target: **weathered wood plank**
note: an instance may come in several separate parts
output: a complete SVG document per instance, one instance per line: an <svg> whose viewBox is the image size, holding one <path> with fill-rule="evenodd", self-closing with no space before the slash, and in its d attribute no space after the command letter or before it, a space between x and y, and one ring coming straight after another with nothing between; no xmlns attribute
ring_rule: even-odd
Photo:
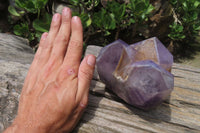
<svg viewBox="0 0 200 133"><path fill-rule="evenodd" d="M90 94L89 99L89 104L84 116L78 126L74 132L80 132L89 133L93 132L98 133L103 132L116 133L121 132L125 133L140 132L178 132L176 133L185 132L197 133L200 132L200 69L184 66L178 64L174 64L172 70L175 77L175 87L168 100L164 102L160 106L153 110L149 111L144 111L136 108L127 104L121 100L115 95L111 92L106 89L99 79L98 74L94 75L94 79L91 84L92 84L90 89L93 94ZM93 54L97 56L101 48L96 46L89 46L86 51L86 55L89 54Z"/></svg>
<svg viewBox="0 0 200 133"><path fill-rule="evenodd" d="M103 132L121 132L125 133L140 132L199 132L199 129L194 128L187 125L182 125L185 124L183 123L188 121L189 120L183 118L185 117L184 113L180 113L180 115L176 115L179 113L179 110L172 110L173 107L169 106L168 104L164 103L156 109L148 112L143 111L125 104L126 103L122 103L111 100L106 98L94 96L95 95L90 95L89 101L90 101L89 105L83 117L79 126L81 126L76 130L80 131L81 133L83 128L85 132L90 133L94 131L98 133ZM184 121L181 123L177 123L181 121ZM173 116L175 118L170 118ZM194 122L190 124L194 124L195 120ZM182 117L180 116L183 115Z"/></svg>

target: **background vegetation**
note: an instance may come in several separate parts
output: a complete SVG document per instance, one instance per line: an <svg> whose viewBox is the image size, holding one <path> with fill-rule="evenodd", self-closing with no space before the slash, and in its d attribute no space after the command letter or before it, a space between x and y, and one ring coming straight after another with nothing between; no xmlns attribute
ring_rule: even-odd
<svg viewBox="0 0 200 133"><path fill-rule="evenodd" d="M39 40L42 33L48 31L50 24L53 11L52 8L53 3L60 2L67 4L73 11L73 15L79 15L82 21L84 29L84 44L87 45L92 44L104 46L119 38L130 44L150 37L157 36L168 48L172 52L178 56L176 57L181 57L185 49L196 49L195 40L199 33L200 29L200 0L147 0L95 0L25 0L10 0L10 4L8 8L10 15L8 18L10 25L9 29L15 34L29 39L31 46L35 47Z"/></svg>

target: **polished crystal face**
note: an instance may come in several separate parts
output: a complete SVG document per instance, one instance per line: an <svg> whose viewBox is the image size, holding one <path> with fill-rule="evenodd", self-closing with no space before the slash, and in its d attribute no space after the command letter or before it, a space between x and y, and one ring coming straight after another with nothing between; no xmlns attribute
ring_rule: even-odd
<svg viewBox="0 0 200 133"><path fill-rule="evenodd" d="M169 96L173 88L174 84L174 79L173 75L169 72L171 69L173 61L173 57L171 54L163 45L158 39L154 37L131 45L130 46L124 42L120 40L118 40L103 48L102 49L97 59L97 68L100 78L107 86L110 89L126 102L137 107L144 109L149 109L157 106L158 105Z"/></svg>
<svg viewBox="0 0 200 133"><path fill-rule="evenodd" d="M137 43L135 44L130 45L130 47L132 47L136 49L137 51L137 55L135 57L135 61L147 60L151 60L155 62L155 63L159 65L168 71L171 71L172 63L173 65L173 57L172 55L159 40L155 37L148 39Z"/></svg>

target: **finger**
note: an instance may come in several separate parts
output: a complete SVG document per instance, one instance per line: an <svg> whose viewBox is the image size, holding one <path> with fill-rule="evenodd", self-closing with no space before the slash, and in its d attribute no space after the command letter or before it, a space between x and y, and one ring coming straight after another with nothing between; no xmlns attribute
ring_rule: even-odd
<svg viewBox="0 0 200 133"><path fill-rule="evenodd" d="M78 88L76 98L76 102L78 103L80 102L83 106L87 104L87 100L89 88L90 84L93 74L95 66L95 64L96 60L94 55L89 55L85 57L81 63L80 68L79 66L78 79Z"/></svg>
<svg viewBox="0 0 200 133"><path fill-rule="evenodd" d="M49 34L45 32L45 33L42 34L41 39L39 45L39 47L36 53L33 61L30 68L24 83L25 88L32 88L32 87L35 82L34 83L36 76L37 78L38 73L40 70L41 69L37 69L35 68L39 66L37 65L43 65L45 61L44 61L45 59L43 53L42 55L45 46L44 45L46 44L45 41L48 35ZM27 87L28 81L32 81L33 82L29 83L29 87Z"/></svg>
<svg viewBox="0 0 200 133"><path fill-rule="evenodd" d="M64 59L64 58L66 51L68 42L70 37L71 31L71 13L70 8L65 7L62 12L62 21L60 29L57 36L56 35L55 43L56 41L56 46L55 44L52 51L52 55L56 57L56 58L60 58Z"/></svg>
<svg viewBox="0 0 200 133"><path fill-rule="evenodd" d="M63 64L64 66L68 66L72 67L77 70L78 70L78 66L79 67L82 54L83 44L83 31L81 21L79 17L76 16L72 18L71 23L72 33L67 50L66 56L65 56Z"/></svg>
<svg viewBox="0 0 200 133"><path fill-rule="evenodd" d="M57 35L60 28L61 21L61 17L60 14L57 13L53 16L52 20L49 33L47 38L45 42L46 44L42 47L44 47L44 49L42 53L47 59L49 59L52 49L56 35Z"/></svg>
<svg viewBox="0 0 200 133"><path fill-rule="evenodd" d="M59 29L60 29L61 19L61 15L57 13L53 16L52 20L49 33L47 38L46 39L44 47L43 45L43 50L41 54L41 56L44 56L45 60L44 64L40 67L41 70L42 68L42 72L38 74L44 78L42 79L47 79L51 73L54 69L56 66L57 68L57 64L62 64L62 61L57 61L56 59L52 58L50 58L51 53L52 51L53 45L56 45L55 38L58 33ZM39 66L37 67L39 68Z"/></svg>
<svg viewBox="0 0 200 133"><path fill-rule="evenodd" d="M39 61L41 62L38 64L42 63L42 62L44 58L42 57L45 55L42 54L44 49L45 49L45 45L48 43L45 43L46 38L47 40L48 33L46 32L42 34L40 41L39 46L36 53L34 57L34 59L31 66L34 67L36 67L37 66Z"/></svg>
<svg viewBox="0 0 200 133"><path fill-rule="evenodd" d="M34 58L35 59L33 60L38 62L37 65L44 65L44 64L48 58L49 57L47 57L43 54L43 50L44 52L46 47L48 47L44 45L48 45L46 42L47 36L48 38L48 33L46 32L42 34L39 45L39 48L38 48Z"/></svg>

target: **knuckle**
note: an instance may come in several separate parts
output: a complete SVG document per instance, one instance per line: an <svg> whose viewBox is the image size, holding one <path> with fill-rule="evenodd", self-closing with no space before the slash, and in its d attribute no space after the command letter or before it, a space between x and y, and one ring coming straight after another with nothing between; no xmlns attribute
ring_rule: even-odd
<svg viewBox="0 0 200 133"><path fill-rule="evenodd" d="M68 40L68 35L66 34L61 34L63 35L58 35L56 39L56 42L68 42L69 38Z"/></svg>
<svg viewBox="0 0 200 133"><path fill-rule="evenodd" d="M63 24L70 24L71 22L71 20L65 17L64 17L62 21Z"/></svg>
<svg viewBox="0 0 200 133"><path fill-rule="evenodd" d="M79 77L84 79L91 80L93 75L92 74L89 70L90 69L80 69L80 73Z"/></svg>
<svg viewBox="0 0 200 133"><path fill-rule="evenodd" d="M41 46L42 50L47 50L52 49L53 46L51 41L48 39L46 40L44 40L46 41L40 44L39 45L40 48Z"/></svg>
<svg viewBox="0 0 200 133"><path fill-rule="evenodd" d="M60 19L57 21L52 21L51 25L51 29L53 29L53 30L58 28L59 26L60 28ZM59 15L59 14L58 13L58 15ZM60 18L60 17L59 16L59 18Z"/></svg>
<svg viewBox="0 0 200 133"><path fill-rule="evenodd" d="M58 82L61 82L65 80L66 79L72 79L70 80L76 79L77 75L77 72L75 70L77 69L71 68L60 67L62 68L60 70L57 78Z"/></svg>
<svg viewBox="0 0 200 133"><path fill-rule="evenodd" d="M84 109L87 107L88 103L88 97L85 97L80 103L80 107Z"/></svg>
<svg viewBox="0 0 200 133"><path fill-rule="evenodd" d="M82 48L82 44L81 41L75 40L71 40L69 45L69 49L81 49Z"/></svg>
<svg viewBox="0 0 200 133"><path fill-rule="evenodd" d="M55 23L52 23L51 26L50 30L53 31L59 28L59 24Z"/></svg>
<svg viewBox="0 0 200 133"><path fill-rule="evenodd" d="M39 46L39 47L43 48L45 44L45 41L40 41Z"/></svg>
<svg viewBox="0 0 200 133"><path fill-rule="evenodd" d="M58 73L58 75L56 79L59 83L61 83L67 78L67 74L65 70L61 69Z"/></svg>

